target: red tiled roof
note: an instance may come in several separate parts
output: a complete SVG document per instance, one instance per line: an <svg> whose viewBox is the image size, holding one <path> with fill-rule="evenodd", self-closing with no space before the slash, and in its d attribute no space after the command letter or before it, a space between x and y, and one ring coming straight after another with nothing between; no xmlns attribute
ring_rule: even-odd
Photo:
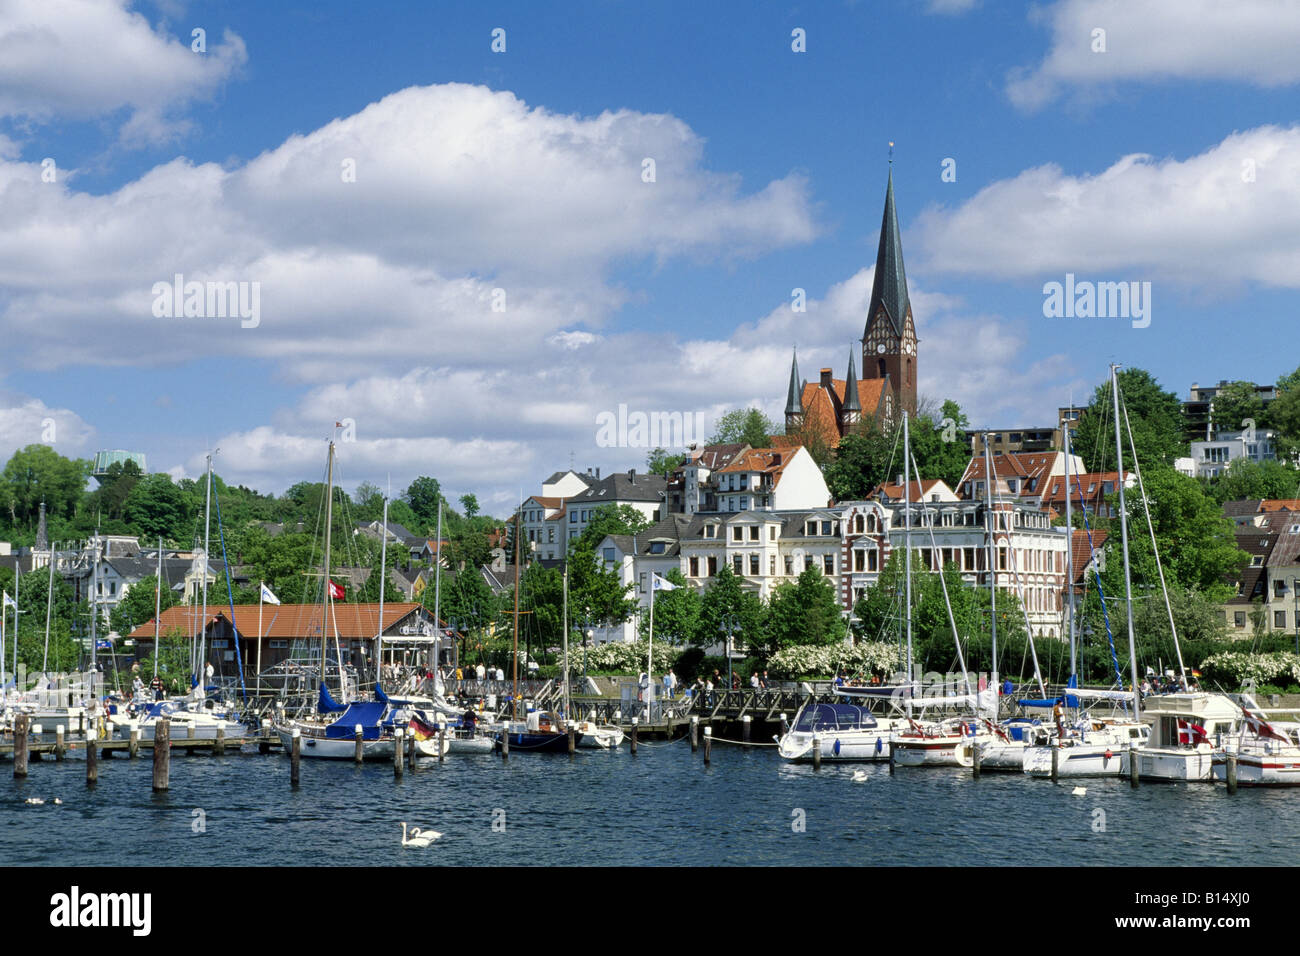
<svg viewBox="0 0 1300 956"><path fill-rule="evenodd" d="M1071 474L1070 479L1071 499L1072 503L1078 502L1082 499L1091 503L1104 497L1106 482L1117 483L1119 479L1119 472L1103 472L1099 473L1087 473ZM1043 497L1043 504L1061 505L1058 510L1063 510L1065 502L1065 476L1054 476L1048 479L1047 489ZM1131 476L1132 472L1125 472L1126 476ZM1112 494L1116 485L1112 484Z"/></svg>
<svg viewBox="0 0 1300 956"><path fill-rule="evenodd" d="M1291 499L1275 499L1261 500L1259 508L1259 512L1292 511L1300 511L1300 498L1295 498Z"/></svg>
<svg viewBox="0 0 1300 956"><path fill-rule="evenodd" d="M263 637L280 639L319 637L323 618L321 604L285 604L280 606L266 605L261 608ZM333 622L329 630L331 636L336 625L339 637L345 639L374 638L379 628L379 603L348 604L336 602L333 606ZM164 636L176 631L187 636L195 632L202 617L202 608L194 605L178 605L163 612L159 619L159 630ZM258 634L259 604L234 606L235 626L241 635L251 638ZM385 603L384 608L384 630L421 608L418 603ZM152 619L127 635L132 639L153 641L154 627ZM220 618L230 621L231 613L229 606L209 609L208 618L214 621Z"/></svg>
<svg viewBox="0 0 1300 956"><path fill-rule="evenodd" d="M941 482L937 479L927 479L918 481L914 480L908 484L912 501L919 501L932 489ZM879 484L869 497L873 498L883 494L892 499L902 500L904 496L903 485L892 482L886 482Z"/></svg>
<svg viewBox="0 0 1300 956"><path fill-rule="evenodd" d="M759 472L771 475L773 488L778 483L785 468L802 445L778 449L774 448L751 449L734 458L731 463L719 470L718 474L737 472Z"/></svg>
<svg viewBox="0 0 1300 956"><path fill-rule="evenodd" d="M1083 579L1085 569L1093 556L1089 546L1089 535L1087 529L1073 529L1072 542L1072 566L1076 584ZM1096 529L1091 532L1091 542L1096 549L1100 550L1108 536L1108 531L1103 529Z"/></svg>

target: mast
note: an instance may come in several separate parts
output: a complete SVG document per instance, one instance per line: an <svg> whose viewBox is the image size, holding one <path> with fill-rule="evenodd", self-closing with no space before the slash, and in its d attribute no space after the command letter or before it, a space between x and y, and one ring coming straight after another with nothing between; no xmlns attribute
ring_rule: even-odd
<svg viewBox="0 0 1300 956"><path fill-rule="evenodd" d="M386 557L387 527L388 518L390 486L389 493L385 495L383 513L383 525L381 537L381 561L379 595L379 622L376 640L376 680L378 683L382 659L382 649L384 626L384 618L386 582Z"/></svg>
<svg viewBox="0 0 1300 956"><path fill-rule="evenodd" d="M158 550L157 571L155 595L155 623L154 660L153 677L157 679L158 659L160 651L159 644L160 620L160 604L162 577L162 539L159 535L158 542ZM47 632L48 630L48 612L47 614Z"/></svg>
<svg viewBox="0 0 1300 956"><path fill-rule="evenodd" d="M988 559L990 590L991 658L991 674L993 684L1000 694L1000 684L998 672L996 612L996 567L995 524L992 497L992 475L988 433L983 433L986 480L986 523L988 527Z"/></svg>
<svg viewBox="0 0 1300 956"><path fill-rule="evenodd" d="M210 452L207 456L207 477L202 578L202 609L199 658L197 662L196 670L199 676L198 687L198 696L201 700L205 693L207 601L208 590L207 577L210 552L209 546L210 533L212 471L212 457Z"/></svg>
<svg viewBox="0 0 1300 956"><path fill-rule="evenodd" d="M96 679L97 669L97 627L99 572L99 553L100 543L97 529L93 547L93 564L91 594L91 654L92 688Z"/></svg>
<svg viewBox="0 0 1300 956"><path fill-rule="evenodd" d="M905 546L905 572L907 671L909 690L911 695L914 674L912 638L911 536L910 466L909 462L910 448L909 416L905 408L902 415L903 422L904 464L905 528L904 540Z"/></svg>
<svg viewBox="0 0 1300 956"><path fill-rule="evenodd" d="M562 578L563 586L562 620L563 630L563 662L564 716L566 720L570 718L571 710L569 679L568 634L568 620L567 616L568 594L568 570L566 557Z"/></svg>
<svg viewBox="0 0 1300 956"><path fill-rule="evenodd" d="M54 582L54 565L57 552L55 542L50 542L49 573L49 579L47 589L47 611L45 629L45 640L42 670L43 675L48 675L48 658L49 638L52 608L52 597Z"/></svg>
<svg viewBox="0 0 1300 956"><path fill-rule="evenodd" d="M1076 656L1073 578L1073 566L1072 561L1073 549L1070 473L1070 450L1069 419L1063 427L1065 460L1065 506L1067 547L1066 552L1066 582L1068 629L1070 653L1070 678L1076 678Z"/></svg>
<svg viewBox="0 0 1300 956"><path fill-rule="evenodd" d="M321 629L321 687L327 686L326 678L327 632L331 619L332 599L330 574L332 518L332 469L335 445L331 438L328 446L327 461L327 491L325 537L323 563L325 583L323 601L323 611L324 617ZM342 684L342 670L340 661L340 695L345 696Z"/></svg>
<svg viewBox="0 0 1300 956"><path fill-rule="evenodd" d="M1122 449L1119 420L1120 416L1120 402L1116 370L1118 366L1111 364L1111 381L1116 413L1115 422L1115 432L1117 460L1119 495L1122 541L1124 560L1125 592L1134 714L1135 720L1140 714L1140 690L1138 682L1134 632L1130 567L1128 548L1128 533L1123 476Z"/></svg>
<svg viewBox="0 0 1300 956"><path fill-rule="evenodd" d="M514 607L513 650L512 679L513 683L511 714L514 720L518 720L518 631L519 627L520 549L520 523L521 509L517 507L514 532L515 542L515 574Z"/></svg>
<svg viewBox="0 0 1300 956"><path fill-rule="evenodd" d="M442 519L442 497L439 490L437 529L437 541L435 549L435 606L434 610L435 624L434 665L435 674L440 673L440 661L441 639L443 635L443 629L440 614L440 590ZM435 690L441 682L440 677L435 677Z"/></svg>

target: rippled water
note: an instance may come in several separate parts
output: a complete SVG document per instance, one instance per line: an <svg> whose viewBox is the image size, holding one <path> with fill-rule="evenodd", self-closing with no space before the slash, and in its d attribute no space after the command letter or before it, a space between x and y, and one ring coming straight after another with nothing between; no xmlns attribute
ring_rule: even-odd
<svg viewBox="0 0 1300 956"><path fill-rule="evenodd" d="M170 792L152 794L150 758L100 760L98 786L87 790L82 760L32 762L27 780L13 780L10 763L0 763L0 861L9 865L362 865L500 864L529 865L819 864L1290 865L1300 836L1300 792L1248 790L1229 796L1222 785L1145 784L1135 792L1121 780L1086 780L1087 795L1072 796L1075 781L1060 785L1016 775L988 774L975 781L969 771L901 768L891 778L886 765L787 765L770 749L715 745L708 769L686 743L648 742L637 753L587 751L574 755L449 756L445 762L427 761L395 781L391 765L303 761L300 788L289 787L289 762L283 755L173 756ZM400 822L444 833L428 850L400 846ZM206 832L194 833L195 809L202 809ZM492 829L496 810L504 810L504 833ZM23 804L30 795L45 798L44 807ZM1104 811L1105 832L1094 832L1099 810ZM866 770L865 782L852 781L854 770Z"/></svg>

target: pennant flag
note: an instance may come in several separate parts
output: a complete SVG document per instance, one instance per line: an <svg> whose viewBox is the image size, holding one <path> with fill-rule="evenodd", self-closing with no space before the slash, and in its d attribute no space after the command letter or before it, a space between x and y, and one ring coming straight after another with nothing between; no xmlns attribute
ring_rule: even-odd
<svg viewBox="0 0 1300 956"><path fill-rule="evenodd" d="M653 589L657 591L660 590L668 591L677 589L678 586L670 582L656 574L653 574Z"/></svg>
<svg viewBox="0 0 1300 956"><path fill-rule="evenodd" d="M330 580L329 579L328 584L330 597L335 600L345 600L345 591L343 587Z"/></svg>
<svg viewBox="0 0 1300 956"><path fill-rule="evenodd" d="M1247 725L1256 736L1263 738L1271 738L1287 744L1292 743L1289 739L1261 718L1253 714L1243 706L1243 712Z"/></svg>
<svg viewBox="0 0 1300 956"><path fill-rule="evenodd" d="M13 607L16 612L18 608L15 600L5 591L3 594L3 606Z"/></svg>
<svg viewBox="0 0 1300 956"><path fill-rule="evenodd" d="M274 594L268 586L263 582L261 585L261 598L264 602L279 606L282 602Z"/></svg>

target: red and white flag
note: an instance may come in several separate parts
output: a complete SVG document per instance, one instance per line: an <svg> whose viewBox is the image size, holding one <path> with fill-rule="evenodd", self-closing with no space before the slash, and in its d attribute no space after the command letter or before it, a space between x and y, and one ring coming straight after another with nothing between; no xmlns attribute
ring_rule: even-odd
<svg viewBox="0 0 1300 956"><path fill-rule="evenodd" d="M1177 724L1179 732L1178 737L1178 744L1196 745L1209 742L1208 736L1203 726L1179 718Z"/></svg>
<svg viewBox="0 0 1300 956"><path fill-rule="evenodd" d="M1247 725L1254 734L1262 738L1272 738L1284 743L1292 743L1286 736L1282 734L1261 718L1254 715L1247 709L1242 707Z"/></svg>
<svg viewBox="0 0 1300 956"><path fill-rule="evenodd" d="M335 600L345 600L345 591L343 587L330 580L329 579L328 584L330 597Z"/></svg>

